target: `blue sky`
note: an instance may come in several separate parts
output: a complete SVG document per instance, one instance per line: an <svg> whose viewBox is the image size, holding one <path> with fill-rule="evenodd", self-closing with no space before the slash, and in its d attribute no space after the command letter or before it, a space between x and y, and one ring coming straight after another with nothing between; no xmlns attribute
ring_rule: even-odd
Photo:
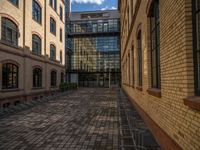
<svg viewBox="0 0 200 150"><path fill-rule="evenodd" d="M118 5L118 0L72 0L72 10L73 12L82 11L86 11L101 10L116 9L117 9Z"/></svg>

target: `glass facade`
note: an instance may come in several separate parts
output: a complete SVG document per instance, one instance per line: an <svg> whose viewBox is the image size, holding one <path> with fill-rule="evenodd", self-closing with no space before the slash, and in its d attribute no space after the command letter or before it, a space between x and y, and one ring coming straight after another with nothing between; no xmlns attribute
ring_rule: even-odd
<svg viewBox="0 0 200 150"><path fill-rule="evenodd" d="M68 37L71 42L70 48L71 50L70 57L68 54L66 60L69 56L70 63L69 61L70 66L67 70L68 74L76 74L77 80L79 86L94 87L108 87L112 85L119 85L120 79L120 55L119 24L119 19L94 19L96 20L78 21L71 21L69 25L69 32Z"/></svg>

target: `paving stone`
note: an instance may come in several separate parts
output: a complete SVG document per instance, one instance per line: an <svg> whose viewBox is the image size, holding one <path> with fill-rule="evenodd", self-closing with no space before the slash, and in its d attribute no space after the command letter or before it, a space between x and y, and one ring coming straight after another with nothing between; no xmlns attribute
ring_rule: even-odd
<svg viewBox="0 0 200 150"><path fill-rule="evenodd" d="M126 100L125 96L119 98L119 91L100 88L84 88L71 93L58 97L39 100L36 102L25 103L17 108L24 109L23 111L18 111L17 109L6 117L0 118L0 149L3 150L51 150L116 150L121 149L122 134L130 136L131 132L129 124L129 120L126 120L126 111L124 110L126 106L124 100ZM140 120L136 122L136 126L141 126L145 129L145 124ZM132 144L132 139L128 138L124 143ZM133 117L141 119L135 111ZM121 127L125 128L120 131ZM147 137L151 139L151 136Z"/></svg>

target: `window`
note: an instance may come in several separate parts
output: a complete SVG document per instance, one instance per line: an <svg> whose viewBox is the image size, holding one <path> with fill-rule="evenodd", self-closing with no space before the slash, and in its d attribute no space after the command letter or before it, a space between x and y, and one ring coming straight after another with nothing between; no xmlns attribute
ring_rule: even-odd
<svg viewBox="0 0 200 150"><path fill-rule="evenodd" d="M53 6L53 0L49 0L49 4L52 8Z"/></svg>
<svg viewBox="0 0 200 150"><path fill-rule="evenodd" d="M57 83L57 72L55 71L51 71L51 87L56 87Z"/></svg>
<svg viewBox="0 0 200 150"><path fill-rule="evenodd" d="M62 32L63 32L61 28L60 29L60 42L62 42L63 36Z"/></svg>
<svg viewBox="0 0 200 150"><path fill-rule="evenodd" d="M3 41L9 44L16 45L18 45L18 28L16 24L14 22L7 18L2 17L2 28L1 37Z"/></svg>
<svg viewBox="0 0 200 150"><path fill-rule="evenodd" d="M42 17L42 13L41 8L38 3L34 0L33 0L32 7L32 16L33 18L36 22L41 23Z"/></svg>
<svg viewBox="0 0 200 150"><path fill-rule="evenodd" d="M61 5L60 8L60 20L63 20L63 9Z"/></svg>
<svg viewBox="0 0 200 150"><path fill-rule="evenodd" d="M57 0L54 0L54 10L57 11Z"/></svg>
<svg viewBox="0 0 200 150"><path fill-rule="evenodd" d="M60 52L60 62L62 63L63 62L62 57L63 57L62 53L62 49Z"/></svg>
<svg viewBox="0 0 200 150"><path fill-rule="evenodd" d="M40 37L34 34L32 36L32 51L34 54L41 55L41 41Z"/></svg>
<svg viewBox="0 0 200 150"><path fill-rule="evenodd" d="M34 68L33 71L33 87L42 87L42 70L39 68Z"/></svg>
<svg viewBox="0 0 200 150"><path fill-rule="evenodd" d="M55 36L56 34L56 23L54 19L52 18L50 18L50 32L54 34Z"/></svg>
<svg viewBox="0 0 200 150"><path fill-rule="evenodd" d="M194 41L193 39L194 43L194 77L195 83L194 81L195 85L195 95L200 96L200 22L199 24L200 19L199 14L200 16L200 1L198 0L194 0L192 1L193 3L193 18L194 24L193 24L194 26L193 31Z"/></svg>
<svg viewBox="0 0 200 150"><path fill-rule="evenodd" d="M137 39L138 49L138 85L141 86L142 86L143 82L142 77L142 42L141 35L141 31L139 31Z"/></svg>
<svg viewBox="0 0 200 150"><path fill-rule="evenodd" d="M161 88L160 77L160 28L159 11L159 0L154 0L153 2L153 6L151 11L150 24L150 29L151 37L150 35L151 45L151 80L152 88L156 88L160 89Z"/></svg>
<svg viewBox="0 0 200 150"><path fill-rule="evenodd" d="M55 60L56 60L56 47L55 46L51 44L50 47L50 59Z"/></svg>
<svg viewBox="0 0 200 150"><path fill-rule="evenodd" d="M10 63L5 63L7 64L3 64L2 69L2 89L9 89L18 88L18 66L15 65Z"/></svg>
<svg viewBox="0 0 200 150"><path fill-rule="evenodd" d="M135 71L134 63L135 65L134 60L134 46L132 46L132 86L136 85L135 84L135 72L134 69Z"/></svg>
<svg viewBox="0 0 200 150"><path fill-rule="evenodd" d="M64 81L64 74L65 73L61 72L61 83L65 82Z"/></svg>
<svg viewBox="0 0 200 150"><path fill-rule="evenodd" d="M9 0L11 3L17 6L18 6L19 2L18 0Z"/></svg>

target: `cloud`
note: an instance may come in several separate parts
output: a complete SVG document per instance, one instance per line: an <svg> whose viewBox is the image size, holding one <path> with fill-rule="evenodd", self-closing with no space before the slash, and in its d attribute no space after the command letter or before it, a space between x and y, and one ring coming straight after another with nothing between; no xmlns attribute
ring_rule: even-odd
<svg viewBox="0 0 200 150"><path fill-rule="evenodd" d="M107 7L105 7L101 9L102 11L107 10L116 10L117 8L113 6L111 7L105 6Z"/></svg>
<svg viewBox="0 0 200 150"><path fill-rule="evenodd" d="M88 3L100 5L106 0L72 0L72 3L75 3L73 2L78 3L84 3L84 4Z"/></svg>

